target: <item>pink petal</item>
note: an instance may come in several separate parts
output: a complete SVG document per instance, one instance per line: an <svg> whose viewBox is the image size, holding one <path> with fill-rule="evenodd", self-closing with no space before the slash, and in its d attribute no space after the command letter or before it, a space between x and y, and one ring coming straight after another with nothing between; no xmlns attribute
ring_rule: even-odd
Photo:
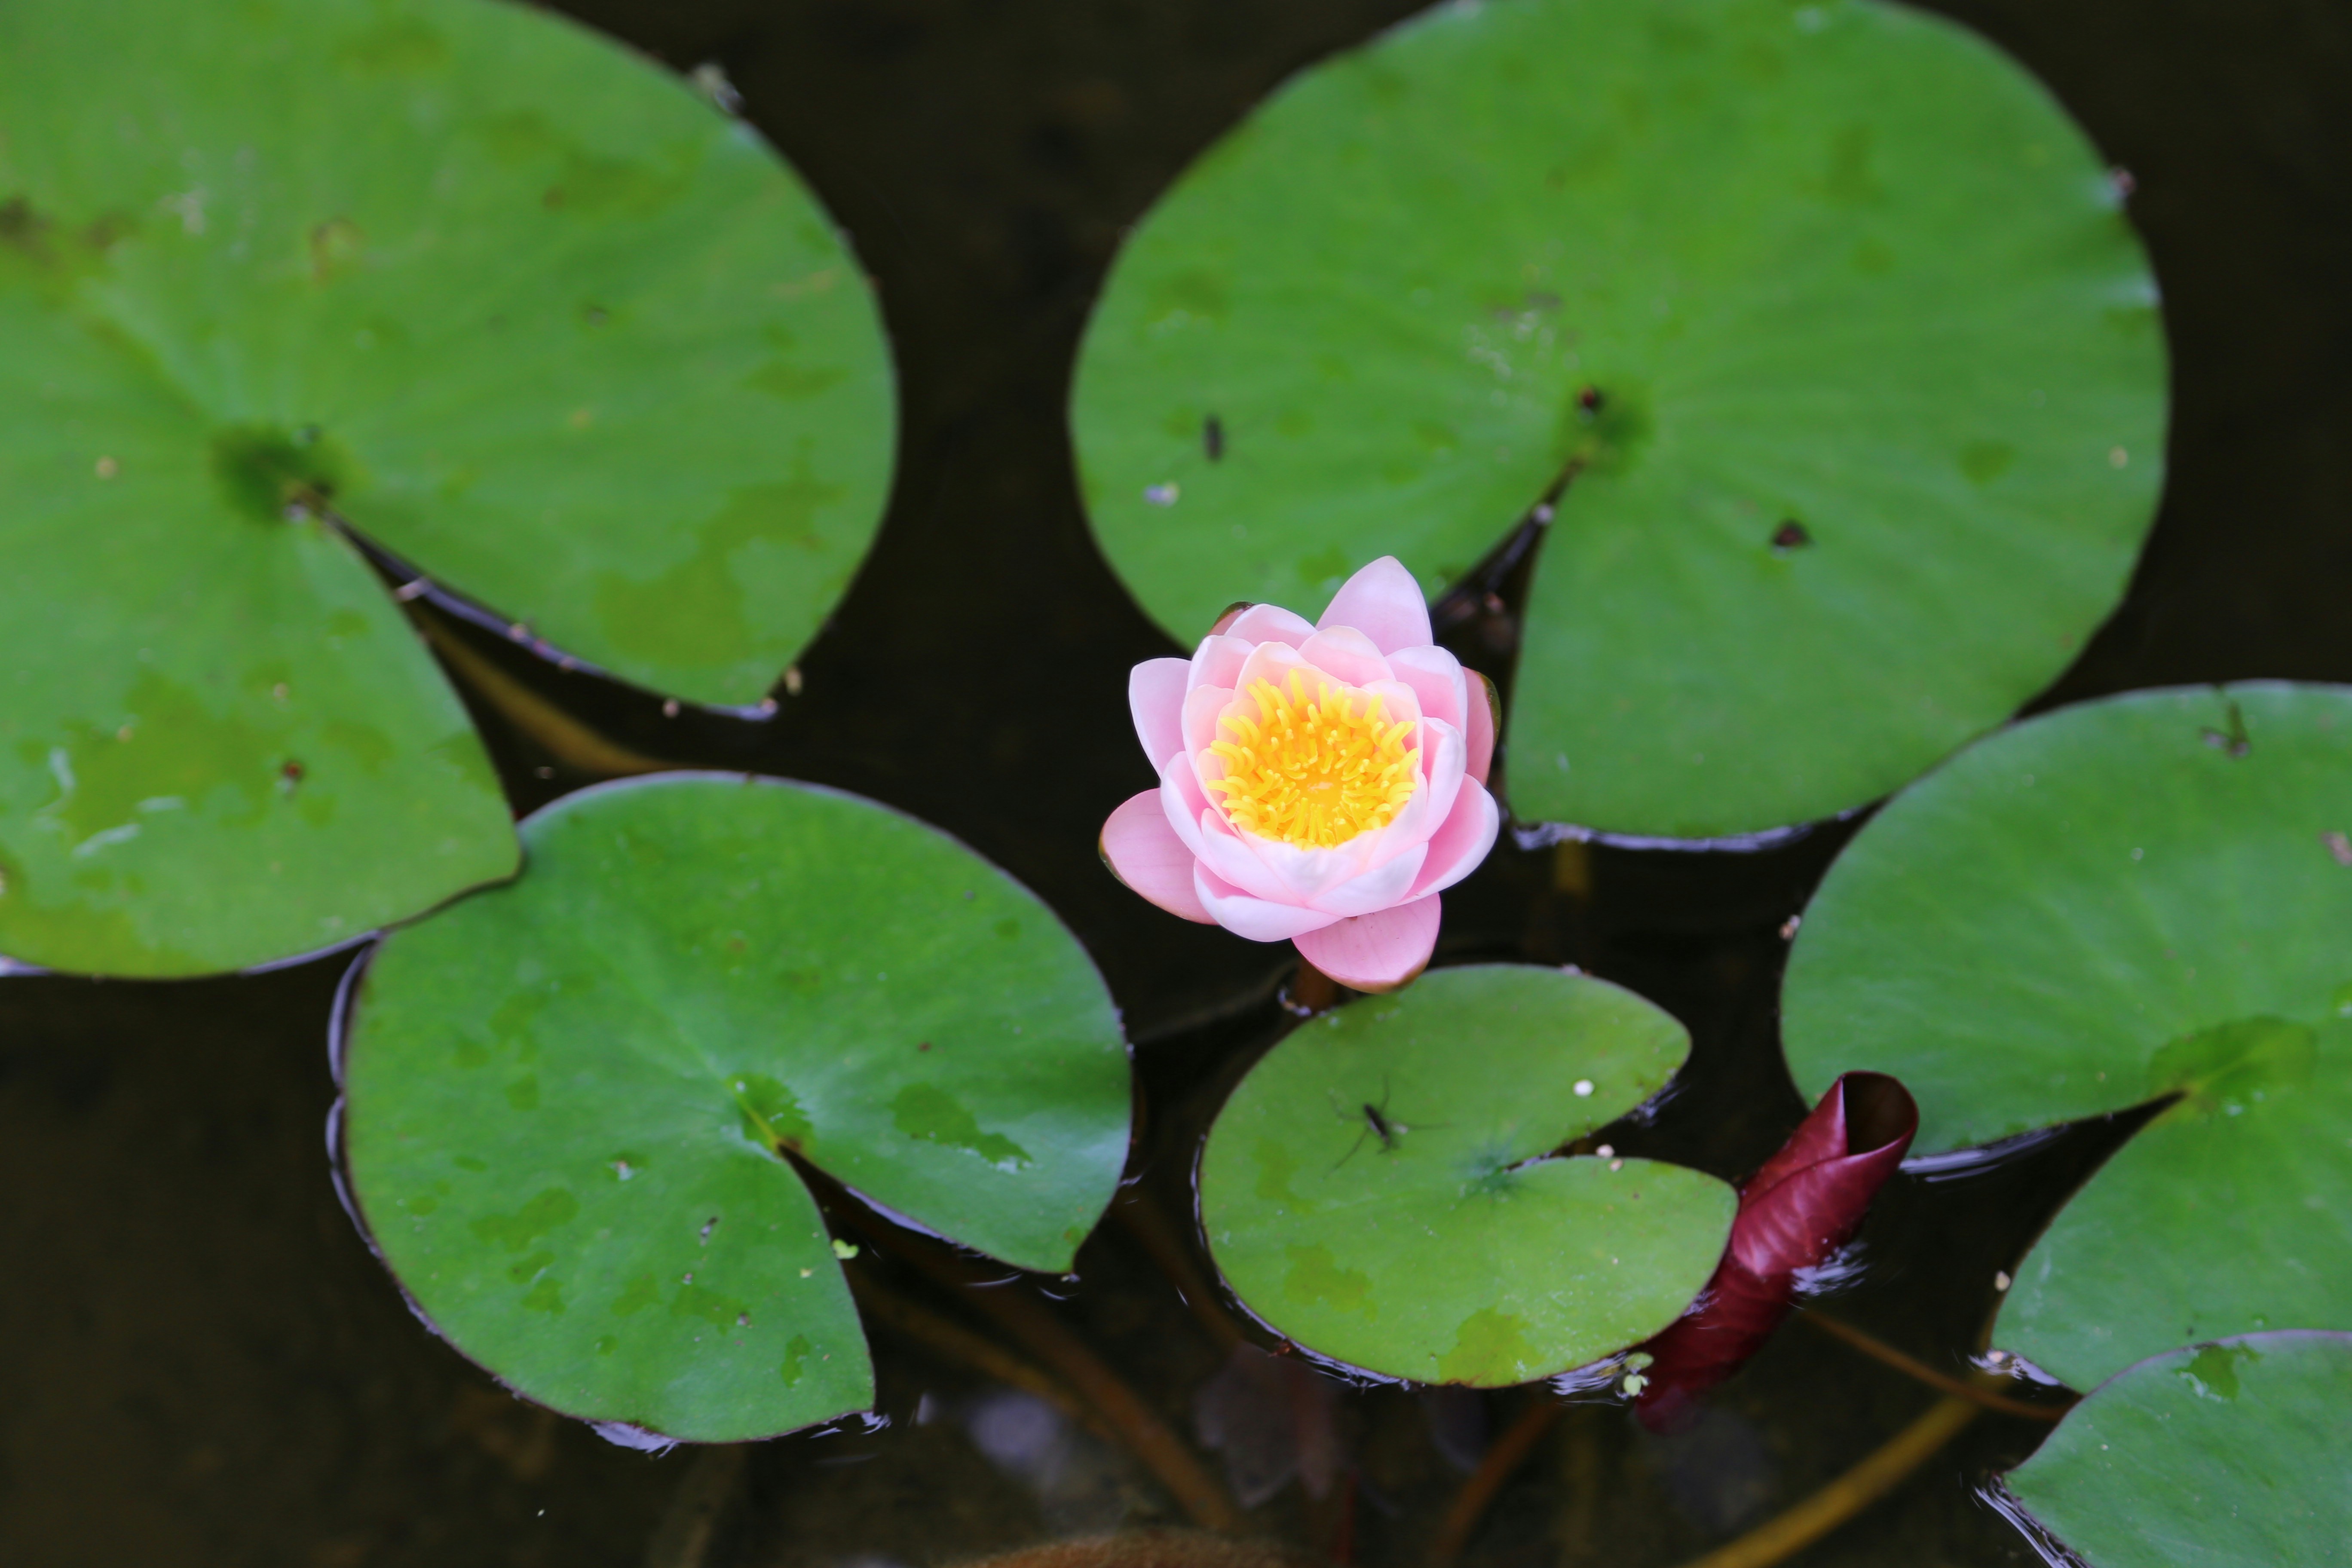
<svg viewBox="0 0 2352 1568"><path fill-rule="evenodd" d="M1233 637L1213 636L1203 639L1190 661L1187 687L1211 686L1234 687L1255 645L1253 641Z"/></svg>
<svg viewBox="0 0 2352 1568"><path fill-rule="evenodd" d="M1412 687L1419 697L1420 711L1462 729L1468 708L1467 675L1454 655L1443 648L1431 646L1392 651L1387 656L1397 679Z"/></svg>
<svg viewBox="0 0 2352 1568"><path fill-rule="evenodd" d="M1300 646L1297 657L1333 679L1350 686L1362 687L1374 681L1393 679L1396 675L1370 637L1354 627L1338 626L1319 630Z"/></svg>
<svg viewBox="0 0 2352 1568"><path fill-rule="evenodd" d="M1468 722L1465 731L1468 774L1482 785L1488 781L1496 737L1496 700L1494 686L1481 674L1465 671L1475 687L1469 696Z"/></svg>
<svg viewBox="0 0 2352 1568"><path fill-rule="evenodd" d="M1159 790L1139 792L1120 805L1105 823L1098 846L1106 864L1125 886L1168 912L1196 922L1214 923L1195 891L1192 872L1197 859L1173 831L1165 816Z"/></svg>
<svg viewBox="0 0 2352 1568"><path fill-rule="evenodd" d="M1228 636L1255 643L1271 641L1296 647L1304 643L1315 628L1302 617L1277 605L1261 604L1252 605L1224 629Z"/></svg>
<svg viewBox="0 0 2352 1568"><path fill-rule="evenodd" d="M1283 878L1254 850L1270 841L1243 836L1222 814L1213 809L1201 817L1202 847L1198 858L1223 881L1254 897L1276 904L1305 906L1307 900L1288 887Z"/></svg>
<svg viewBox="0 0 2352 1568"><path fill-rule="evenodd" d="M1365 834L1329 848L1301 846L1234 830L1236 840L1278 881L1282 892L1260 895L1348 915L1367 912L1370 908L1400 900L1411 879L1397 882L1386 894L1363 893L1357 898L1376 898L1378 902L1347 909L1328 901L1343 888L1377 872L1402 854L1413 853L1419 865L1419 841L1384 844L1382 832Z"/></svg>
<svg viewBox="0 0 2352 1568"><path fill-rule="evenodd" d="M1444 818L1428 811L1425 787L1418 792L1397 818L1386 826L1349 841L1343 847L1355 853L1361 870L1367 871L1386 865L1426 842Z"/></svg>
<svg viewBox="0 0 2352 1568"><path fill-rule="evenodd" d="M1465 781L1448 817L1428 842L1426 859L1410 894L1417 899L1455 884L1481 864L1492 848L1498 833L1499 815L1494 800L1482 784Z"/></svg>
<svg viewBox="0 0 2352 1568"><path fill-rule="evenodd" d="M1339 590L1317 624L1321 629L1345 626L1364 633L1382 653L1432 644L1433 635L1424 595L1411 574L1392 556L1383 556L1360 570Z"/></svg>
<svg viewBox="0 0 2352 1568"><path fill-rule="evenodd" d="M1340 921L1294 939L1303 959L1331 978L1360 992L1391 991L1417 976L1429 962L1440 924L1440 899L1431 895L1391 909Z"/></svg>
<svg viewBox="0 0 2352 1568"><path fill-rule="evenodd" d="M1422 763L1424 782L1414 801L1428 814L1420 831L1423 838L1433 834L1451 814L1466 776L1466 749L1459 732L1452 726L1432 719L1423 719L1421 728Z"/></svg>
<svg viewBox="0 0 2352 1568"><path fill-rule="evenodd" d="M1288 677L1293 670L1302 672L1306 678L1302 684L1308 699L1315 697L1317 671L1306 663L1296 649L1276 641L1257 644L1246 658L1232 684L1236 692L1247 692L1258 680L1263 679L1286 693Z"/></svg>
<svg viewBox="0 0 2352 1568"><path fill-rule="evenodd" d="M1249 897L1196 861L1194 871L1195 891L1216 923L1247 940L1267 942L1288 940L1333 923L1335 917L1319 912Z"/></svg>
<svg viewBox="0 0 2352 1568"><path fill-rule="evenodd" d="M1367 866L1361 838L1333 847L1317 847L1295 845L1234 829L1235 840L1284 890L1276 900L1310 905L1331 889L1363 873ZM1246 888L1252 885L1239 877L1227 878Z"/></svg>
<svg viewBox="0 0 2352 1568"><path fill-rule="evenodd" d="M1131 669L1129 691L1131 717L1143 749L1155 771L1182 747L1181 720L1189 668L1188 661L1172 657L1146 660Z"/></svg>
<svg viewBox="0 0 2352 1568"><path fill-rule="evenodd" d="M1363 917L1397 905L1406 899L1429 853L1427 844L1416 844L1381 865L1340 883L1315 898L1311 906L1324 912L1343 917Z"/></svg>
<svg viewBox="0 0 2352 1568"><path fill-rule="evenodd" d="M1181 704L1178 750L1195 758L1210 747L1221 736L1216 726L1219 716L1234 699L1235 693L1229 688L1200 684L1185 693ZM1244 711L1255 715L1255 709L1253 703Z"/></svg>
<svg viewBox="0 0 2352 1568"><path fill-rule="evenodd" d="M1188 849L1197 857L1203 848L1201 820L1211 810L1190 758L1181 753L1171 758L1161 768L1161 784L1159 792L1163 812L1172 830Z"/></svg>

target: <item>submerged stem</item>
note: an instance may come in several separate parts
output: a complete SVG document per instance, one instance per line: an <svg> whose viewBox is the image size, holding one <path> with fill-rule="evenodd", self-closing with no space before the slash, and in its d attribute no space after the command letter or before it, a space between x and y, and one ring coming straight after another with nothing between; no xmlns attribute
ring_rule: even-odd
<svg viewBox="0 0 2352 1568"><path fill-rule="evenodd" d="M1891 1490L1953 1437L1979 1414L1980 1406L1967 1397L1946 1395L1867 1457L1806 1499L1752 1531L1684 1564L1682 1568L1770 1568L1837 1528Z"/></svg>
<svg viewBox="0 0 2352 1568"><path fill-rule="evenodd" d="M927 1274L988 1315L1070 1386L1116 1434L1118 1441L1149 1468L1197 1524L1227 1533L1240 1529L1241 1516L1221 1484L1172 1431L1117 1373L1032 1297L1015 1288L972 1289L977 1282L952 1262L854 1203L841 1205L839 1212L875 1244Z"/></svg>
<svg viewBox="0 0 2352 1568"><path fill-rule="evenodd" d="M1060 1382L1030 1363L1002 1349L989 1339L882 1287L866 1271L854 1268L844 1269L861 1313L948 1359L961 1363L989 1378L1033 1394L1108 1442L1119 1444L1121 1436Z"/></svg>
<svg viewBox="0 0 2352 1568"><path fill-rule="evenodd" d="M1115 1198L1110 1212L1128 1227L1222 1353L1228 1352L1245 1339L1231 1318L1219 1307L1217 1295L1160 1207L1139 1187L1129 1187Z"/></svg>
<svg viewBox="0 0 2352 1568"><path fill-rule="evenodd" d="M2070 1394L2063 1403L2033 1403L2017 1399L1975 1383L1940 1371L1839 1320L1815 1312L1804 1312L1801 1319L1856 1350L1943 1393L1972 1402L2000 1414L2050 1423L2060 1421L2077 1400Z"/></svg>
<svg viewBox="0 0 2352 1568"><path fill-rule="evenodd" d="M646 1568L704 1568L720 1524L740 1496L750 1444L718 1444L702 1449L689 1464L676 1489L646 1552Z"/></svg>
<svg viewBox="0 0 2352 1568"><path fill-rule="evenodd" d="M1429 1550L1429 1562L1436 1568L1454 1562L1498 1491L1542 1438L1567 1406L1555 1399L1540 1396L1531 1403L1490 1447L1476 1468L1457 1492Z"/></svg>
<svg viewBox="0 0 2352 1568"><path fill-rule="evenodd" d="M630 776L667 770L676 764L642 754L600 733L497 667L428 614L413 617L430 648L480 698L557 760L573 768L608 777Z"/></svg>
<svg viewBox="0 0 2352 1568"><path fill-rule="evenodd" d="M1492 1446L1480 1465L1459 1489L1430 1549L1433 1565L1448 1564L1457 1557L1497 1493L1567 1406L1542 1399L1529 1405ZM2027 1402L1937 1370L1841 1321L1809 1311L1803 1320L1850 1346L1947 1395L1929 1415L1954 1403L2018 1417L2054 1423L2076 1402L2070 1396L2064 1404ZM1747 1542L1762 1539L1788 1521L1815 1518L1819 1510L1844 1499L1851 1506L1782 1550L1780 1556L1795 1551L1874 1500L1959 1428L1954 1424L1931 1445L1913 1454L1904 1470L1890 1473L1876 1490L1852 1496L1849 1483L1859 1486L1871 1479L1864 1471L1888 1455L1903 1457L1905 1438L1916 1435L1910 1429L1804 1504L1717 1552L1726 1553ZM1688 1564L1686 1568L1759 1568L1780 1558L1708 1555Z"/></svg>

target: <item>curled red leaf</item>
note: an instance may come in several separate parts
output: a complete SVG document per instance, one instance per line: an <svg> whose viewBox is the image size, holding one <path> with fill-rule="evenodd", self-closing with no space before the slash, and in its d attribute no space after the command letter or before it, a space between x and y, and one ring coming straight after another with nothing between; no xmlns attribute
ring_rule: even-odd
<svg viewBox="0 0 2352 1568"><path fill-rule="evenodd" d="M1667 1430L1691 1413L1696 1397L1728 1376L1761 1347L1790 1310L1801 1271L1822 1265L1853 1237L1878 1192L1896 1169L1917 1127L1916 1103L1896 1079L1874 1072L1852 1072L1840 1077L1784 1145L1743 1186L1725 1257L1691 1310L1642 1347L1654 1358L1635 1404L1638 1415L1652 1430Z"/></svg>

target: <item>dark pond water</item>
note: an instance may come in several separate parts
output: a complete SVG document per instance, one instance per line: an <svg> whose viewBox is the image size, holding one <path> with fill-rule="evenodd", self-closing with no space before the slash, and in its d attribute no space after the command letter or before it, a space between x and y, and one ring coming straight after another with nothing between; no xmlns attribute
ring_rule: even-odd
<svg viewBox="0 0 2352 1568"><path fill-rule="evenodd" d="M1116 1451L887 1327L876 1327L885 1429L649 1458L512 1399L415 1322L335 1202L323 1153L327 1018L344 958L237 980L163 985L10 977L0 995L0 1560L39 1565L929 1564L1073 1531L1174 1517L1165 1496ZM1409 0L591 0L572 12L681 68L721 60L757 121L836 212L877 278L900 359L906 434L897 491L881 543L771 723L681 718L475 637L478 656L634 749L699 766L748 766L863 791L945 826L1039 889L1089 944L1125 1007L1140 1063L1143 1193L1181 1217L1191 1142L1239 1068L1286 1026L1275 994L1286 952L1167 920L1113 885L1094 858L1095 824L1146 780L1124 718L1127 666L1170 649L1125 597L1087 538L1073 484L1061 404L1084 312L1120 235L1187 159L1290 70L1413 9ZM2177 373L2169 491L2129 600L2045 703L2138 686L2264 675L2352 680L2352 7L2327 0L1973 0L1949 6L2038 70L2138 185L2132 205L2162 280ZM1654 1127L1617 1141L1732 1176L1769 1153L1801 1111L1776 1048L1780 935L1847 832L1835 828L1749 857L1506 847L1448 902L1441 963L1494 956L1581 964L1668 1005L1696 1037L1685 1089ZM1677 1440L1643 1436L1615 1407L1580 1407L1552 1429L1487 1513L1473 1562L1677 1563L1807 1494L1924 1410L1930 1392L1799 1321L1719 1395L1706 1423ZM2095 1127L1966 1180L1897 1178L1863 1235L1867 1270L1829 1310L1937 1367L1958 1368L1994 1303L1994 1280L2118 1132ZM1381 1389L1338 1402L1360 1482L1316 1503L1291 1486L1252 1517L1265 1532L1371 1564L1417 1561L1479 1446L1523 1409L1522 1393L1440 1402ZM1194 1395L1226 1353L1128 1226L1109 1225L1081 1253L1078 1282L1048 1308L1189 1434ZM1990 1564L2033 1560L1973 1491L2038 1441L2036 1422L1988 1415L1864 1515L1796 1560L1810 1564ZM520 810L593 778L477 703ZM869 1258L876 1279L940 1312L987 1322L902 1263ZM1505 626L1466 628L1457 651L1499 674Z"/></svg>

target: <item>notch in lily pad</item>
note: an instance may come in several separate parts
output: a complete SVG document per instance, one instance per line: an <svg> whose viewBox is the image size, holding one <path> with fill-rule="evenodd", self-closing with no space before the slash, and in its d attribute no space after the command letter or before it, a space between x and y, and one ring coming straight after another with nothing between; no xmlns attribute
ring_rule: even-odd
<svg viewBox="0 0 2352 1568"><path fill-rule="evenodd" d="M1793 1077L1810 1091L1852 1064L1899 1075L1918 1097L1923 1153L1986 1143L2056 1123L2137 1110L2146 1121L2060 1212L2014 1271L1996 1324L1996 1341L2080 1389L2181 1343L2278 1329L2352 1330L2352 883L2334 839L2352 829L2352 688L2268 682L2135 693L2051 712L1976 743L1890 802L1846 847L1805 913L1784 982L1783 1037Z"/></svg>
<svg viewBox="0 0 2352 1568"><path fill-rule="evenodd" d="M1183 641L1226 601L1307 602L1383 553L1413 563L1433 595L1456 586L1565 476L1526 604L1508 734L1514 814L1630 836L1717 839L1823 817L1883 796L2008 714L2062 671L2120 596L2159 494L2167 364L2152 276L2096 150L2037 81L1980 37L1936 15L1873 0L1519 1L1443 6L1299 74L1182 175L1127 241L1088 328L1070 411L1089 516L1109 562L1150 616Z"/></svg>
<svg viewBox="0 0 2352 1568"><path fill-rule="evenodd" d="M386 936L358 984L344 1047L344 1151L352 1196L385 1263L444 1335L519 1392L563 1413L694 1441L743 1441L822 1422L871 1403L872 1369L835 1242L793 1162L803 1161L888 1211L1019 1268L1061 1273L1112 1195L1128 1149L1129 1092L1125 1047L1107 990L1079 945L1034 896L942 834L871 802L812 786L716 775L660 775L569 795L523 823L531 872Z"/></svg>
<svg viewBox="0 0 2352 1568"><path fill-rule="evenodd" d="M1318 1354L1384 1377L1486 1387L1524 1383L1577 1368L1650 1337L1682 1314L1721 1258L1738 1199L1728 1184L1697 1171L1644 1159L1564 1151L1658 1093L1688 1054L1688 1035L1671 1016L1628 991L1580 973L1520 965L1475 965L1432 972L1401 992L1356 1001L1299 1026L1253 1068L1222 1110L1202 1157L1201 1216L1216 1265L1242 1303L1276 1332Z"/></svg>
<svg viewBox="0 0 2352 1568"><path fill-rule="evenodd" d="M655 65L543 10L494 0L313 0L284 9L26 0L0 9L0 527L10 564L0 587L0 953L47 969L154 978L236 970L338 945L515 870L512 817L463 707L361 550L362 537L579 665L705 705L753 705L816 632L877 528L896 438L889 354L866 280L814 197L753 133Z"/></svg>

